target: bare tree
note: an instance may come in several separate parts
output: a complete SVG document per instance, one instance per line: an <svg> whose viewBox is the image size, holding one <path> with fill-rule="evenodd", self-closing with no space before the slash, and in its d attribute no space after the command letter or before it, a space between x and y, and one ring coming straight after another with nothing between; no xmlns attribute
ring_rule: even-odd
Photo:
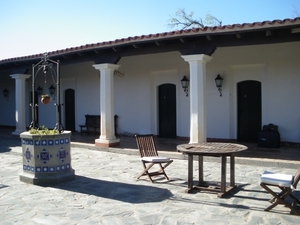
<svg viewBox="0 0 300 225"><path fill-rule="evenodd" d="M296 17L300 17L300 13L296 6L294 4L293 7L294 8L293 12L295 16Z"/></svg>
<svg viewBox="0 0 300 225"><path fill-rule="evenodd" d="M181 29L185 29L195 27L202 28L206 26L206 25L210 25L217 26L222 25L222 21L221 21L215 17L210 14L206 14L204 21L203 20L202 18L196 19L193 18L193 14L195 13L192 12L188 14L185 11L185 9L178 9L174 16L170 18L168 26L171 28L178 27Z"/></svg>

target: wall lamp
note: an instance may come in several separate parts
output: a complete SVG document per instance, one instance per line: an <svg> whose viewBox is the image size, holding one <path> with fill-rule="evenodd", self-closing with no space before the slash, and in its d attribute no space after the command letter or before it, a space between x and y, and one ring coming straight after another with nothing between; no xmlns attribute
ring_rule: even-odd
<svg viewBox="0 0 300 225"><path fill-rule="evenodd" d="M219 93L220 91L220 98L222 95L222 90L223 78L218 74L216 78L215 77L216 88L217 86Z"/></svg>
<svg viewBox="0 0 300 225"><path fill-rule="evenodd" d="M185 94L186 92L186 97L188 97L188 90L189 84L189 80L185 75L181 81L182 89L183 87Z"/></svg>
<svg viewBox="0 0 300 225"><path fill-rule="evenodd" d="M6 87L3 91L3 95L6 100L8 101L9 95L9 90L6 89Z"/></svg>
<svg viewBox="0 0 300 225"><path fill-rule="evenodd" d="M36 90L36 91L39 97L40 95L41 97L43 90L39 85L37 89Z"/></svg>
<svg viewBox="0 0 300 225"><path fill-rule="evenodd" d="M54 97L55 90L56 90L54 86L52 84L49 88L49 92L51 97Z"/></svg>

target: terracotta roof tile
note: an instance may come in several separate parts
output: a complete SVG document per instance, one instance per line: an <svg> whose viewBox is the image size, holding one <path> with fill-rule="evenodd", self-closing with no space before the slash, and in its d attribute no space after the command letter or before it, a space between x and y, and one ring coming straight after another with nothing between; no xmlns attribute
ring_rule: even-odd
<svg viewBox="0 0 300 225"><path fill-rule="evenodd" d="M116 45L121 44L140 41L150 41L154 39L175 37L182 36L187 36L199 34L205 34L205 35L209 34L226 32L236 30L244 31L249 29L257 28L261 29L270 27L278 25L292 25L295 23L300 25L300 17L296 17L298 18L290 19L278 20L258 22L250 23L236 24L220 26L216 26L208 27L206 26L202 28L194 28L183 30L179 30L167 32L152 34L137 36L118 39L111 41L88 44L80 46L74 47L48 52L48 55L55 55L69 53L80 50L84 50L95 49L101 47L112 47ZM33 59L42 57L44 53L19 57L1 60L0 59L0 63L10 62L22 60L27 59Z"/></svg>

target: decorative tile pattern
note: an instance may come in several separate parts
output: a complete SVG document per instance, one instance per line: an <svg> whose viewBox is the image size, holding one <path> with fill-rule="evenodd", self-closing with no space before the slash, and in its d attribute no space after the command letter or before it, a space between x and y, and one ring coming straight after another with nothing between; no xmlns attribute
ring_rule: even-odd
<svg viewBox="0 0 300 225"><path fill-rule="evenodd" d="M57 154L57 157L62 161L60 162L64 162L67 156L68 156L68 152L63 148L61 148Z"/></svg>
<svg viewBox="0 0 300 225"><path fill-rule="evenodd" d="M41 167L35 167L35 168L32 166L27 165L23 165L23 170L25 171L34 173L35 172L42 173L61 172L71 169L70 164L66 164L64 165L60 165L53 167L54 166L50 167L45 166Z"/></svg>
<svg viewBox="0 0 300 225"><path fill-rule="evenodd" d="M29 145L33 145L33 140L29 139L22 139L22 144Z"/></svg>
<svg viewBox="0 0 300 225"><path fill-rule="evenodd" d="M28 163L29 163L31 159L33 156L30 151L29 148L27 148L24 154L24 156L26 159Z"/></svg>
<svg viewBox="0 0 300 225"><path fill-rule="evenodd" d="M38 157L45 165L52 157L52 155L45 149L44 149L40 152L41 153L37 155L37 159Z"/></svg>
<svg viewBox="0 0 300 225"><path fill-rule="evenodd" d="M40 140L22 139L22 145L27 145L25 152L23 154L24 159L23 170L24 171L32 173L48 173L63 172L67 170L71 169L70 163L68 164L64 164L51 166L47 166L47 165L53 156L52 155L47 149L47 146L52 149L56 144L59 149L57 153L56 154L57 157L61 163L66 163L66 160L70 153L63 147L65 146L59 146L57 145L61 145L70 144L70 138L62 138L60 139ZM32 148L35 148L32 146L42 146L43 148L36 156L37 158L43 162L44 166L36 166L27 165L27 162L29 165L34 157L35 157L31 151Z"/></svg>
<svg viewBox="0 0 300 225"><path fill-rule="evenodd" d="M34 167L27 165L23 165L23 170L26 171L30 172L34 172Z"/></svg>
<svg viewBox="0 0 300 225"><path fill-rule="evenodd" d="M65 139L48 140L34 140L34 141L30 139L22 139L22 144L25 145L30 145L41 146L39 145L46 146L51 146L55 145L68 144L70 143L70 139L68 138L63 138Z"/></svg>

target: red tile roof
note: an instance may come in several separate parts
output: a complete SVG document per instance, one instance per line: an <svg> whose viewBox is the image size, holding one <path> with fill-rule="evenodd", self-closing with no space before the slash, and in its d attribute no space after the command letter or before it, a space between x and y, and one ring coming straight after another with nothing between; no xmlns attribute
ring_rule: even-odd
<svg viewBox="0 0 300 225"><path fill-rule="evenodd" d="M142 42L159 40L182 37L197 35L208 35L224 33L235 32L243 32L247 31L272 28L281 27L287 26L300 25L300 17L296 17L298 18L290 19L278 20L268 21L249 23L238 24L219 26L196 28L166 32L161 33L144 35L124 38L111 41L102 42L90 44L53 51L48 53L49 56L53 56L58 55L80 51L97 49L105 47L113 47L118 45ZM0 60L0 64L2 63L32 59L34 59L42 57L44 53L32 55L27 56L19 57Z"/></svg>

